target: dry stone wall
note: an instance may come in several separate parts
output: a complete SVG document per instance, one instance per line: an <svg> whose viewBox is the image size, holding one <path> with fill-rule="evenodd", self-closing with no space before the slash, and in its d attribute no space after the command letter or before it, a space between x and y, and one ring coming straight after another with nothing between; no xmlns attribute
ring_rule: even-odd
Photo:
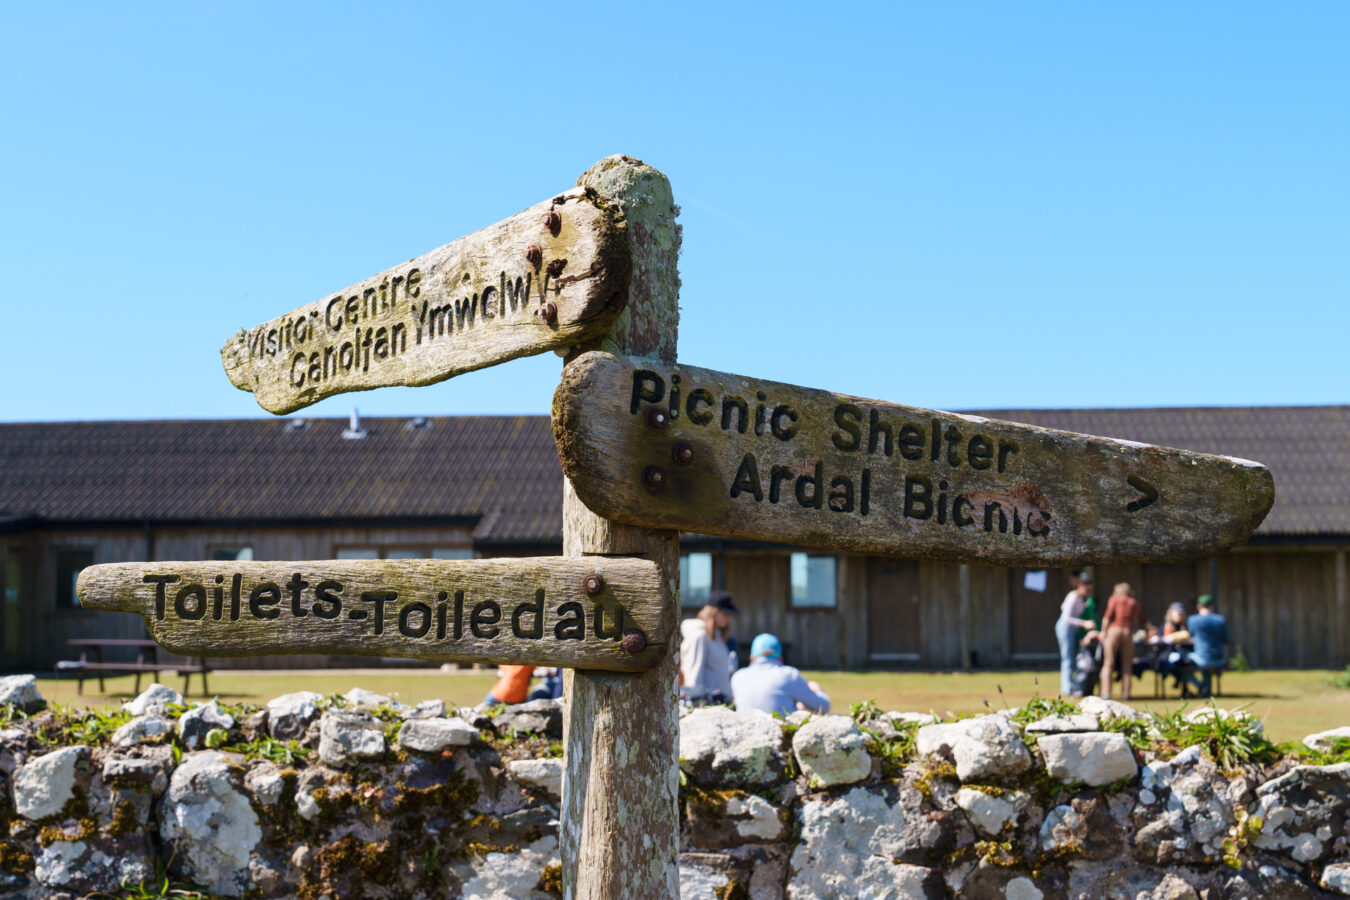
<svg viewBox="0 0 1350 900"><path fill-rule="evenodd" d="M1263 739L1257 721L1210 707L1170 720L1147 719L1126 706L1088 699L1077 709L1053 700L948 723L922 715L859 709L852 717L795 715L786 720L714 707L687 711L681 721L681 889L684 900L826 900L830 898L1118 898L1132 900L1319 898L1350 895L1350 764L1345 733L1309 736L1305 746L1275 748ZM491 710L447 710L436 701L409 708L359 689L337 698L296 692L257 708L185 703L175 692L157 684L118 712L87 715L44 705L28 675L0 682L0 899L158 896L165 879L185 896L361 900L365 898L504 898L532 900L561 897L557 828L562 776L560 707L550 700Z"/></svg>

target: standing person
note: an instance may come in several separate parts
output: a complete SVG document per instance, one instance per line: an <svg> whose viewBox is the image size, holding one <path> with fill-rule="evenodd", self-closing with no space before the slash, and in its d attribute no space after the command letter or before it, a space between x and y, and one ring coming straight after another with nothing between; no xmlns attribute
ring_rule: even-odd
<svg viewBox="0 0 1350 900"><path fill-rule="evenodd" d="M782 652L781 643L774 635L765 633L757 636L752 643L750 666L737 671L730 679L737 710L755 709L774 714L787 715L799 708L823 714L829 712L830 700L818 683L806 680L795 667L784 665L781 660Z"/></svg>
<svg viewBox="0 0 1350 900"><path fill-rule="evenodd" d="M1085 602L1092 589L1092 577L1087 573L1083 573L1075 579L1076 583L1062 602L1060 615L1055 625L1055 631L1059 646L1061 667L1061 685L1060 692L1062 696L1081 696L1073 675L1079 633L1078 628L1092 628L1094 623L1084 617Z"/></svg>
<svg viewBox="0 0 1350 900"><path fill-rule="evenodd" d="M731 619L738 611L730 594L725 591L715 590L709 594L708 601L695 618L685 620L681 626L680 667L682 682L681 696L695 703L730 703L732 698L730 653L726 642L730 632Z"/></svg>
<svg viewBox="0 0 1350 900"><path fill-rule="evenodd" d="M1128 583L1117 583L1109 600L1103 618L1103 647L1104 651L1100 695L1107 700L1111 697L1111 674L1118 664L1122 680L1122 699L1128 701L1131 693L1133 660L1133 634L1135 629L1144 626L1145 622L1140 606Z"/></svg>
<svg viewBox="0 0 1350 900"><path fill-rule="evenodd" d="M1188 674L1188 680L1202 697L1209 696L1211 691L1211 670L1225 665L1227 661L1225 646L1230 639L1225 617L1215 612L1214 601L1210 595L1204 594L1197 598L1197 613L1188 618L1187 627L1194 643L1194 651L1188 655L1188 660L1199 670Z"/></svg>

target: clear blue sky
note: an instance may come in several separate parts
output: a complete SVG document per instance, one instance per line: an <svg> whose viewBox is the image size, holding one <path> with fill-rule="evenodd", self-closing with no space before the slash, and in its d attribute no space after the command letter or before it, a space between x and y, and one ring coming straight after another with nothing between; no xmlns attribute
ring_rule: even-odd
<svg viewBox="0 0 1350 900"><path fill-rule="evenodd" d="M936 408L1350 403L1350 6L1342 3L924 4L590 4L261 4L210 3L6 6L0 60L0 268L5 284L0 420L267 416L223 375L217 352L228 336L512 214L568 186L595 160L618 151L640 157L668 174L683 210L682 362ZM342 415L358 404L364 415L546 412L561 362L550 354L426 387L341 395L310 408L311 415Z"/></svg>

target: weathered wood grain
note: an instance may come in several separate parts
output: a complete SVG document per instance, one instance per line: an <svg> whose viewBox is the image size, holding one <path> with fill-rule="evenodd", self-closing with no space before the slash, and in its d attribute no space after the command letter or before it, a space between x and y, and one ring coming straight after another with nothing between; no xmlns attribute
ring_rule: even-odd
<svg viewBox="0 0 1350 900"><path fill-rule="evenodd" d="M564 896L570 900L679 900L679 837L678 784L677 633L670 634L667 654L653 668L635 675L612 674L581 668L567 673L564 693L565 763L561 809L560 843ZM678 263L680 236L670 184L661 172L630 157L615 156L599 161L578 180L622 208L629 224L633 275L629 304L614 325L592 345L675 360L678 325ZM616 554L640 555L659 564L669 593L679 592L678 533L617 524L595 515L564 485L564 554L583 559Z"/></svg>
<svg viewBox="0 0 1350 900"><path fill-rule="evenodd" d="M113 563L83 569L76 588L86 609L141 613L152 638L168 650L185 655L242 656L284 653L348 654L465 662L530 664L630 672L652 667L664 656L674 627L675 603L655 563L637 559L572 559L550 557L482 560L384 560ZM596 594L587 594L584 579L597 574L603 580Z"/></svg>
<svg viewBox="0 0 1350 900"><path fill-rule="evenodd" d="M602 333L618 316L625 300L629 271L626 225L620 210L578 187L495 224L247 331L241 330L223 346L220 357L234 386L253 392L262 407L274 413L288 413L338 393L395 385L424 385L523 356L569 347Z"/></svg>
<svg viewBox="0 0 1350 900"><path fill-rule="evenodd" d="M564 470L584 503L600 514L620 522L861 553L1009 566L1060 566L1110 561L1174 561L1212 555L1244 541L1265 517L1275 497L1271 472L1257 463L898 405L659 361L591 353L567 366L553 403L554 430Z"/></svg>

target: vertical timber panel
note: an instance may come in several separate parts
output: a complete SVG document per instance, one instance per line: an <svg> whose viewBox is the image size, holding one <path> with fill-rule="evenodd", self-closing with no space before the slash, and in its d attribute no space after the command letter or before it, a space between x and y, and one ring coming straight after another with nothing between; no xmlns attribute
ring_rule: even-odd
<svg viewBox="0 0 1350 900"><path fill-rule="evenodd" d="M563 887L566 900L678 899L678 721L677 700L678 628L672 628L665 658L653 668L637 675L568 670L565 677L564 723L565 765L560 827ZM578 184L595 189L605 201L620 205L627 222L632 267L627 306L609 332L593 344L572 351L596 349L675 361L678 323L678 258L680 235L669 182L660 172L626 156L603 159L580 177ZM564 480L564 556L637 555L660 564L674 596L679 596L679 534L616 524L592 513L577 497L571 483ZM673 621L679 610L675 605L668 612Z"/></svg>

